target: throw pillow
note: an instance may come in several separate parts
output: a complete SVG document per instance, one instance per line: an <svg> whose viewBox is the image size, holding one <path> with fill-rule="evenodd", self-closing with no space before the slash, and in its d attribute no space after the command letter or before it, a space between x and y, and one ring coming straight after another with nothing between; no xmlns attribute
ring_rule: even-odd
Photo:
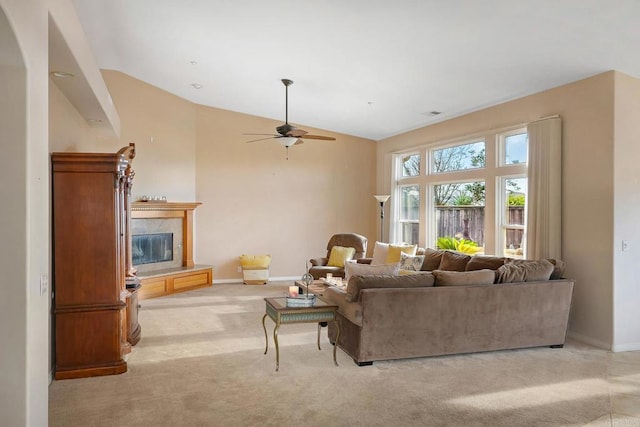
<svg viewBox="0 0 640 427"><path fill-rule="evenodd" d="M465 270L468 271L472 271L485 269L496 270L501 266L505 264L506 258L502 257L489 256L485 255L473 255L467 264Z"/></svg>
<svg viewBox="0 0 640 427"><path fill-rule="evenodd" d="M553 264L546 260L509 260L507 263L496 270L496 283L512 283L550 280L549 279L554 269Z"/></svg>
<svg viewBox="0 0 640 427"><path fill-rule="evenodd" d="M349 281L347 288L345 299L350 302L360 300L360 291L364 289L379 288L403 288L430 287L434 285L434 276L430 273L405 276L376 275L362 276L353 276Z"/></svg>
<svg viewBox="0 0 640 427"><path fill-rule="evenodd" d="M351 247L333 246L331 250L329 259L327 263L328 266L339 267L344 267L347 260L351 260L355 254L355 248Z"/></svg>
<svg viewBox="0 0 640 427"><path fill-rule="evenodd" d="M400 261L400 254L405 253L411 256L415 255L417 249L417 245L390 244L388 250L386 261L387 264L391 263L395 263Z"/></svg>
<svg viewBox="0 0 640 427"><path fill-rule="evenodd" d="M467 264L470 260L471 256L464 254L452 251L444 251L440 264L437 269L439 270L452 271L464 272Z"/></svg>
<svg viewBox="0 0 640 427"><path fill-rule="evenodd" d="M379 265L385 263L387 257L389 244L376 241L373 252L372 257L371 265Z"/></svg>
<svg viewBox="0 0 640 427"><path fill-rule="evenodd" d="M566 269L566 264L564 261L555 259L546 259L554 265L554 269L550 277L550 280L555 280L562 279L564 275L565 267Z"/></svg>
<svg viewBox="0 0 640 427"><path fill-rule="evenodd" d="M443 255L445 251L428 248L424 248L424 260L423 264L421 268L422 271L432 271L438 269Z"/></svg>
<svg viewBox="0 0 640 427"><path fill-rule="evenodd" d="M367 264L361 264L354 261L347 261L345 264L345 279L348 280L353 276L362 275L391 275L398 276L399 263L375 265Z"/></svg>
<svg viewBox="0 0 640 427"><path fill-rule="evenodd" d="M422 265L424 261L424 255L411 256L403 252L400 255L400 270L419 271L421 270Z"/></svg>
<svg viewBox="0 0 640 427"><path fill-rule="evenodd" d="M489 269L484 269L480 270L459 272L460 271L450 271L436 270L432 272L435 277L435 286L456 286L479 285L491 285L494 283L496 275L494 271Z"/></svg>

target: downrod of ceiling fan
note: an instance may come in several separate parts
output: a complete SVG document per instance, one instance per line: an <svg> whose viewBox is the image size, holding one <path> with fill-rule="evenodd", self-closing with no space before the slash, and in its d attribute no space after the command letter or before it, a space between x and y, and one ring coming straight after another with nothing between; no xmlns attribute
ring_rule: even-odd
<svg viewBox="0 0 640 427"><path fill-rule="evenodd" d="M293 81L289 79L281 79L282 82L285 86L285 125L288 125L288 88L292 83L293 85Z"/></svg>

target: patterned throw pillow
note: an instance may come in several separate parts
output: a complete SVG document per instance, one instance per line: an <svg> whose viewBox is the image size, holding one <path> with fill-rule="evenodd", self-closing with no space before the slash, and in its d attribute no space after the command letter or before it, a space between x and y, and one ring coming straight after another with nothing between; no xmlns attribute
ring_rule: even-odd
<svg viewBox="0 0 640 427"><path fill-rule="evenodd" d="M422 267L424 260L424 255L411 256L403 252L400 255L400 270L416 271L420 271Z"/></svg>

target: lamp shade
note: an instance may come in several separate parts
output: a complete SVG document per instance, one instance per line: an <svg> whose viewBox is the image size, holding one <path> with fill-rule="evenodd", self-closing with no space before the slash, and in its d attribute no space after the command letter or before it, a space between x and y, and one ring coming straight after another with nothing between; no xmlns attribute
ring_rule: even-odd
<svg viewBox="0 0 640 427"><path fill-rule="evenodd" d="M390 195L374 195L374 196L378 202L382 203L382 204L386 202L390 197Z"/></svg>

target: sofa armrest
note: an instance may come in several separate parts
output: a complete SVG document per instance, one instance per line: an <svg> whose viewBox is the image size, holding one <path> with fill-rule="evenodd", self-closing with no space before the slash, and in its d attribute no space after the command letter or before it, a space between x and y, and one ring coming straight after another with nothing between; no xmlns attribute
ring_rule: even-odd
<svg viewBox="0 0 640 427"><path fill-rule="evenodd" d="M313 258L309 260L312 266L326 266L328 262L328 259L325 257L321 258Z"/></svg>

